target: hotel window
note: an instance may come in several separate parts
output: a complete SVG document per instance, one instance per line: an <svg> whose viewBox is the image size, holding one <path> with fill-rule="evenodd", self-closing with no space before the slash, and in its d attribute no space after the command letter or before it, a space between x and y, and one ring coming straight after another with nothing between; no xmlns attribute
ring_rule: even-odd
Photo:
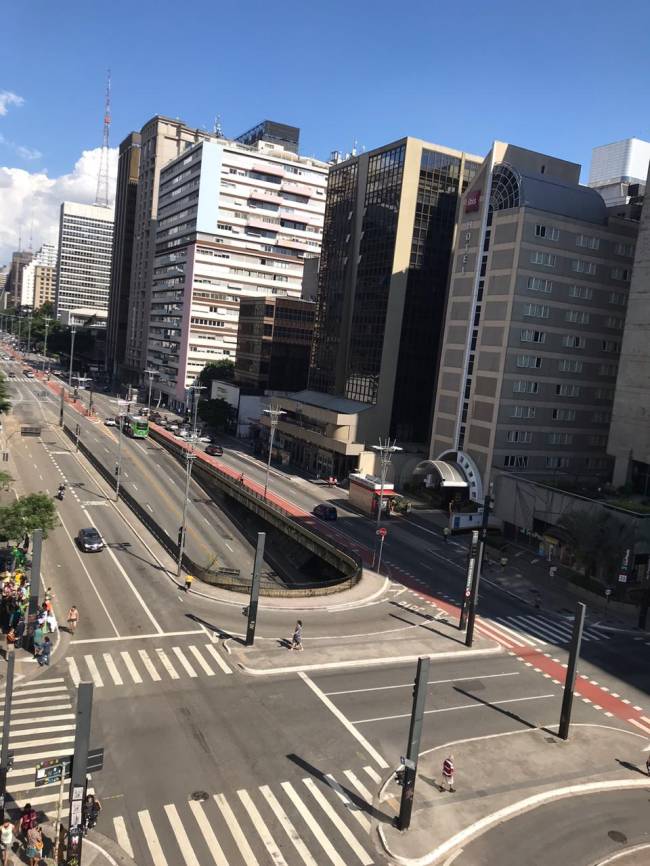
<svg viewBox="0 0 650 866"><path fill-rule="evenodd" d="M613 329L618 330L622 330L623 328L624 322L623 318L611 316L606 319L606 326Z"/></svg>
<svg viewBox="0 0 650 866"><path fill-rule="evenodd" d="M580 386L572 384L557 384L555 390L556 396L569 397L576 397L580 395Z"/></svg>
<svg viewBox="0 0 650 866"><path fill-rule="evenodd" d="M565 321L572 323L585 324L589 324L590 320L590 313L585 311L572 310L568 310L565 314Z"/></svg>
<svg viewBox="0 0 650 866"><path fill-rule="evenodd" d="M545 332L529 329L522 329L520 337L521 342L530 342L542 344L546 342L546 334Z"/></svg>
<svg viewBox="0 0 650 866"><path fill-rule="evenodd" d="M598 372L600 376L601 375L611 377L615 377L617 373L617 365L613 364L602 364L599 368Z"/></svg>
<svg viewBox="0 0 650 866"><path fill-rule="evenodd" d="M601 400L613 400L614 396L614 390L605 388L598 388L595 392L596 399Z"/></svg>
<svg viewBox="0 0 650 866"><path fill-rule="evenodd" d="M571 262L571 267L573 271L590 275L595 275L597 272L597 267L594 262L577 259L573 259Z"/></svg>
<svg viewBox="0 0 650 866"><path fill-rule="evenodd" d="M559 230L555 227L551 227L541 224L535 224L535 236L544 238L556 241L559 239Z"/></svg>
<svg viewBox="0 0 650 866"><path fill-rule="evenodd" d="M632 257L634 249L632 243L617 242L614 248L614 252L618 255Z"/></svg>
<svg viewBox="0 0 650 866"><path fill-rule="evenodd" d="M537 381L527 380L519 380L514 382L513 383L513 393L520 393L535 394L539 393L539 384Z"/></svg>
<svg viewBox="0 0 650 866"><path fill-rule="evenodd" d="M542 365L542 358L538 356L522 355L517 355L517 367L524 368L540 368Z"/></svg>
<svg viewBox="0 0 650 866"><path fill-rule="evenodd" d="M593 250L598 250L600 245L600 239L596 237L580 234L576 236L576 245L580 247L587 248Z"/></svg>
<svg viewBox="0 0 650 866"><path fill-rule="evenodd" d="M580 336L574 335L564 335L562 341L563 346L568 348L572 348L581 349L585 347L586 343L585 338Z"/></svg>
<svg viewBox="0 0 650 866"><path fill-rule="evenodd" d="M573 434L569 433L561 432L554 432L547 435L547 443L551 445L568 445L572 444L573 440Z"/></svg>
<svg viewBox="0 0 650 866"><path fill-rule="evenodd" d="M617 341L603 340L601 344L602 351L609 352L620 352L620 343Z"/></svg>
<svg viewBox="0 0 650 866"><path fill-rule="evenodd" d="M555 469L563 468L567 468L570 464L570 458L562 456L552 456L550 457L546 457L546 468Z"/></svg>
<svg viewBox="0 0 650 866"><path fill-rule="evenodd" d="M512 416L513 418L526 419L531 419L535 418L536 412L535 407L526 406L522 405L518 405L513 407Z"/></svg>
<svg viewBox="0 0 650 866"><path fill-rule="evenodd" d="M508 455L504 457L504 464L503 464L505 468L527 468L528 464L528 456L524 455Z"/></svg>
<svg viewBox="0 0 650 866"><path fill-rule="evenodd" d="M558 361L558 367L559 371L564 372L570 372L577 373L582 372L583 366L583 361L576 359L562 359Z"/></svg>
<svg viewBox="0 0 650 866"><path fill-rule="evenodd" d="M572 409L553 409L552 414L552 419L559 421L575 421L576 417L576 410Z"/></svg>
<svg viewBox="0 0 650 866"><path fill-rule="evenodd" d="M549 267L555 267L556 261L556 256L553 254L541 251L532 251L530 257L530 263L537 264Z"/></svg>
<svg viewBox="0 0 650 866"><path fill-rule="evenodd" d="M594 412L592 416L593 423L610 423L611 419L611 412Z"/></svg>
<svg viewBox="0 0 650 866"><path fill-rule="evenodd" d="M628 268L615 267L611 271L611 278L618 280L629 280L631 272Z"/></svg>
<svg viewBox="0 0 650 866"><path fill-rule="evenodd" d="M509 430L506 434L506 441L510 443L531 443L533 434L529 431Z"/></svg>
<svg viewBox="0 0 650 866"><path fill-rule="evenodd" d="M589 444L593 446L601 447L605 447L607 444L607 435L596 434L589 437Z"/></svg>
<svg viewBox="0 0 650 866"><path fill-rule="evenodd" d="M528 317L549 318L550 312L550 308L548 305L528 303L524 305L524 316Z"/></svg>
<svg viewBox="0 0 650 866"><path fill-rule="evenodd" d="M609 303L619 305L625 305L626 298L624 294L616 292L612 292L609 296Z"/></svg>
<svg viewBox="0 0 650 866"><path fill-rule="evenodd" d="M569 288L569 296L574 298L578 298L587 300L591 300L593 297L593 291L590 287L571 285Z"/></svg>
<svg viewBox="0 0 650 866"><path fill-rule="evenodd" d="M543 292L546 293L552 293L553 281L546 279L532 276L528 278L527 286L530 290Z"/></svg>

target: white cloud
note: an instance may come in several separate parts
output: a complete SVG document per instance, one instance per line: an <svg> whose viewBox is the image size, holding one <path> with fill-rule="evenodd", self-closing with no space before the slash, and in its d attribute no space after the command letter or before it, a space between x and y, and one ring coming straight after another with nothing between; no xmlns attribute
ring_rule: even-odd
<svg viewBox="0 0 650 866"><path fill-rule="evenodd" d="M26 160L39 160L43 155L39 150L27 146L21 145L15 145L15 149L17 154L21 157Z"/></svg>
<svg viewBox="0 0 650 866"><path fill-rule="evenodd" d="M7 114L9 106L13 105L20 108L24 103L24 99L20 96L10 91L2 90L0 93L0 116L4 116Z"/></svg>
<svg viewBox="0 0 650 866"><path fill-rule="evenodd" d="M93 204L96 196L97 180L101 149L97 148L83 152L70 172L54 178L48 176L47 170L31 172L21 168L0 166L0 199L2 203L0 210L0 265L10 262L12 252L18 249L19 234L22 234L22 247L27 249L31 230L33 241L32 248L37 249L43 242L58 243L59 208L62 201L67 200ZM118 149L114 148L109 151L109 199L113 202L116 181Z"/></svg>

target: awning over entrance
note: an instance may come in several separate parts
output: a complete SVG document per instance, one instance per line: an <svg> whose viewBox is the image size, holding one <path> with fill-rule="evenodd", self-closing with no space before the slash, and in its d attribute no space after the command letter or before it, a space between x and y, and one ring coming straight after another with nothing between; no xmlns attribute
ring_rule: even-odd
<svg viewBox="0 0 650 866"><path fill-rule="evenodd" d="M444 488L468 488L468 482L464 474L457 464L453 464L442 460L424 460L415 467L414 475L422 475L437 474L440 480L440 486Z"/></svg>

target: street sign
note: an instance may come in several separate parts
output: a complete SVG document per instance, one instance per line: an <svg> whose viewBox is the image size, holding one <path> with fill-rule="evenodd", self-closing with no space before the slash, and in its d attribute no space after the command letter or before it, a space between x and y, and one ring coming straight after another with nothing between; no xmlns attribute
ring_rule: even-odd
<svg viewBox="0 0 650 866"><path fill-rule="evenodd" d="M610 588L606 588L605 590L605 594L607 597L611 596L612 592L612 589Z"/></svg>
<svg viewBox="0 0 650 866"><path fill-rule="evenodd" d="M63 778L68 778L70 774L71 756L67 755L42 761L36 765L35 772L35 787L39 787L48 784L60 781Z"/></svg>
<svg viewBox="0 0 650 866"><path fill-rule="evenodd" d="M376 533L379 537L384 538L387 534L388 530L384 527L380 527L376 532Z"/></svg>
<svg viewBox="0 0 650 866"><path fill-rule="evenodd" d="M621 573L618 576L618 582L622 583L626 583L627 581L627 574Z"/></svg>

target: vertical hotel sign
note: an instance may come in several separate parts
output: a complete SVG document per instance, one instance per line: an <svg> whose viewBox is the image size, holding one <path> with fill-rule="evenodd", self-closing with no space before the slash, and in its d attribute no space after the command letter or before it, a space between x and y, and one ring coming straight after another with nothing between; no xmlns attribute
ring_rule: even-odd
<svg viewBox="0 0 650 866"><path fill-rule="evenodd" d="M465 201L465 213L478 212L480 208L481 188L469 192Z"/></svg>

